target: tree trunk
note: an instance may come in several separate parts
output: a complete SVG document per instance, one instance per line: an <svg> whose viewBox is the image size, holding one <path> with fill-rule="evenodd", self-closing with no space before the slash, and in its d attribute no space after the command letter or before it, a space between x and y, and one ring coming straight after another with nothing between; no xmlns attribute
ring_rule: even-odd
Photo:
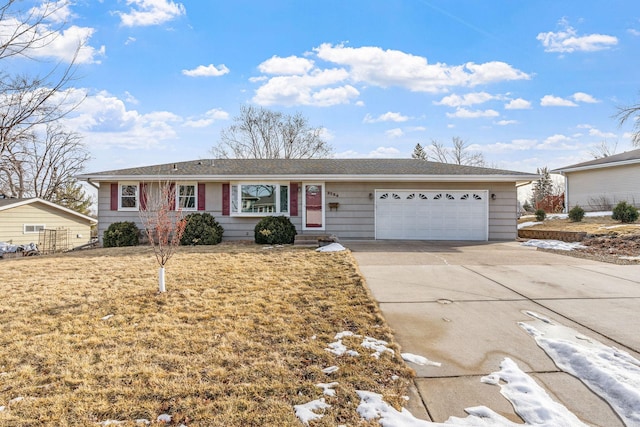
<svg viewBox="0 0 640 427"><path fill-rule="evenodd" d="M162 293L166 291L165 284L165 271L164 267L160 267L158 271L159 287L159 292Z"/></svg>

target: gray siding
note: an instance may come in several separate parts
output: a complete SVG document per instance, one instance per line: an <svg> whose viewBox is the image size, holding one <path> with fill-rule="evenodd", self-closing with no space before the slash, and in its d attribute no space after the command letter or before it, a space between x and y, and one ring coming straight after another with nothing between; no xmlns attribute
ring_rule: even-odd
<svg viewBox="0 0 640 427"><path fill-rule="evenodd" d="M625 201L640 208L640 164L630 165L572 172L566 173L568 194L567 201L567 210L579 204L586 211L594 211L609 210L621 201Z"/></svg>
<svg viewBox="0 0 640 427"><path fill-rule="evenodd" d="M376 189L455 190L487 190L490 196L496 194L495 200L489 200L489 240L514 240L517 236L516 213L517 197L515 183L392 183L382 182L325 182L325 230L320 233L335 234L342 240L357 239L373 239L375 235L375 216L373 195ZM224 240L253 240L254 227L261 218L253 217L235 217L222 215L222 183L206 183L206 211L215 217L224 228ZM110 210L110 183L102 183L98 194L99 224L99 233L100 239L110 223L118 221L133 221L141 228L141 222L136 212L119 212ZM316 234L321 231L302 231L302 191L298 195L298 209L299 215L291 218L299 234ZM338 210L329 210L328 203L339 203Z"/></svg>

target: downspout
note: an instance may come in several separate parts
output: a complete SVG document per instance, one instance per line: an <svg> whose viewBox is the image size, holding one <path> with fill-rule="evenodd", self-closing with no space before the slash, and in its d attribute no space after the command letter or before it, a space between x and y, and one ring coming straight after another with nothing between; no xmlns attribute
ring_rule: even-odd
<svg viewBox="0 0 640 427"><path fill-rule="evenodd" d="M97 190L101 189L100 188L100 187L101 186L97 185L90 180L90 178L89 178L85 181L92 186Z"/></svg>

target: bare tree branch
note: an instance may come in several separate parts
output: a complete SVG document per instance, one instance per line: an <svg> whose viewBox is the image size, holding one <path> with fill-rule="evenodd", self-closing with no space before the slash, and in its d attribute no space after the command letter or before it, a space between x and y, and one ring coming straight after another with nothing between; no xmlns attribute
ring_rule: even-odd
<svg viewBox="0 0 640 427"><path fill-rule="evenodd" d="M239 116L234 118L234 124L222 130L220 140L211 150L214 157L221 158L263 159L294 158L325 158L331 156L333 150L321 137L322 129L310 127L306 118L299 113L293 116L271 111L260 107L242 106Z"/></svg>
<svg viewBox="0 0 640 427"><path fill-rule="evenodd" d="M623 107L618 107L618 112L615 116L618 120L620 126L621 126L630 119L633 120L633 124L632 145L635 147L640 147L640 104L636 104L631 106Z"/></svg>

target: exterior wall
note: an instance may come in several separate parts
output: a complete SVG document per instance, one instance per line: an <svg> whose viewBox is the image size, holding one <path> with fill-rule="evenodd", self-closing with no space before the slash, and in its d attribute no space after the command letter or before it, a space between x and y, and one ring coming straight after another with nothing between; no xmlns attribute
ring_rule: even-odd
<svg viewBox="0 0 640 427"><path fill-rule="evenodd" d="M373 195L376 189L455 190L485 190L496 195L495 200L489 200L489 240L514 240L517 236L516 214L517 198L515 183L399 183L377 182L326 182L324 186L325 198L325 230L302 231L302 193L300 184L298 196L298 209L299 215L290 217L299 234L334 234L343 240L356 239L375 239L375 216ZM254 240L254 228L261 217L235 217L222 215L222 183L206 183L205 212L210 213L224 227L224 240ZM110 210L110 183L102 183L98 194L99 234L100 239L110 223L120 221L134 221L140 229L142 226L137 212L119 212ZM339 203L339 207L333 210L329 210L329 203Z"/></svg>
<svg viewBox="0 0 640 427"><path fill-rule="evenodd" d="M6 242L19 245L20 244L38 243L39 233L24 233L24 225L45 225L45 229L54 229L63 228L68 230L68 241L69 249L90 242L91 227L89 222L75 216L67 213L36 202L1 211L0 212L0 241Z"/></svg>
<svg viewBox="0 0 640 427"><path fill-rule="evenodd" d="M579 204L586 211L594 211L609 210L622 200L640 208L640 164L630 165L589 170L566 173L568 199L566 204L568 210Z"/></svg>

